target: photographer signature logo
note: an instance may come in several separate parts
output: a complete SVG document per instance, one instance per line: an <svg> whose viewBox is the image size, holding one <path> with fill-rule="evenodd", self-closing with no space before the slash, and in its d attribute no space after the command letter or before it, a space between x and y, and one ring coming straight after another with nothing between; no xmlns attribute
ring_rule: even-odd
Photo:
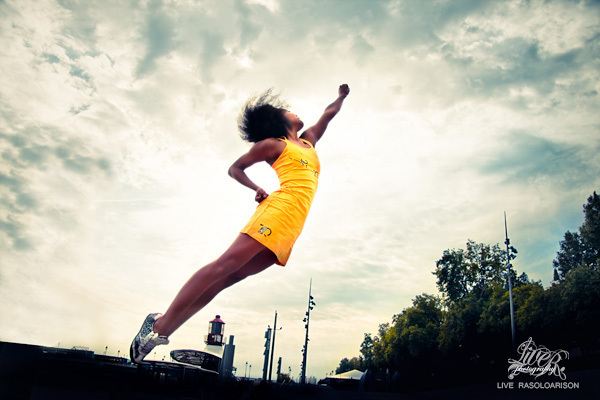
<svg viewBox="0 0 600 400"><path fill-rule="evenodd" d="M518 347L517 351L520 356L518 360L513 359L509 359L508 378L512 379L521 374L528 374L533 377L537 378L545 374L558 377L564 381L566 378L565 371L565 367L561 367L559 364L562 360L569 359L569 353L564 350L557 350L553 351L543 346L537 346L531 337Z"/></svg>
<svg viewBox="0 0 600 400"><path fill-rule="evenodd" d="M569 359L569 353L564 350L551 350L543 346L537 346L531 337L518 347L517 352L520 358L516 359L509 358L508 377L510 381L496 383L497 389L504 390L511 390L515 389L524 390L544 390L573 389L578 390L580 387L579 382L566 381L565 368L560 365L560 362ZM532 380L524 379L520 379L515 382L514 378L521 374L536 378ZM536 379L543 375L560 378L556 379Z"/></svg>

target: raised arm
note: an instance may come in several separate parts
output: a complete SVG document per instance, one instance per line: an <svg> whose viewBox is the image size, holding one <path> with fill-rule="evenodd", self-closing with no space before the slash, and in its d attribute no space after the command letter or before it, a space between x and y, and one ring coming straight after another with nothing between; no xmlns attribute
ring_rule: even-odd
<svg viewBox="0 0 600 400"><path fill-rule="evenodd" d="M301 137L303 139L307 140L314 146L322 137L329 123L340 110L344 100L350 92L350 90L347 84L342 84L338 90L338 97L334 102L327 106L322 115L315 125L305 130Z"/></svg>

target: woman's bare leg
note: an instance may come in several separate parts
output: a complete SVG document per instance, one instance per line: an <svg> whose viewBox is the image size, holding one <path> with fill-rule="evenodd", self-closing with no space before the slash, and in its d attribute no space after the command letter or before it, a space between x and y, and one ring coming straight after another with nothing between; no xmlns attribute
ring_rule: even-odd
<svg viewBox="0 0 600 400"><path fill-rule="evenodd" d="M217 282L210 287L192 304L183 312L171 321L171 334L176 330L194 315L201 310L222 291L248 277L263 271L275 263L277 260L276 256L268 249L264 249L245 265L237 271ZM164 329L161 325L161 317L156 323L154 328L156 332L162 335Z"/></svg>
<svg viewBox="0 0 600 400"><path fill-rule="evenodd" d="M164 336L169 336L187 320L204 306L222 290L236 281L228 282L226 277L239 278L238 282L246 276L240 270L248 264L248 273L255 269L259 269L247 275L259 272L267 267L263 263L254 265L250 262L267 248L246 234L239 234L230 247L216 260L199 269L182 287L164 315L154 323L154 331ZM237 271L241 273L236 275Z"/></svg>

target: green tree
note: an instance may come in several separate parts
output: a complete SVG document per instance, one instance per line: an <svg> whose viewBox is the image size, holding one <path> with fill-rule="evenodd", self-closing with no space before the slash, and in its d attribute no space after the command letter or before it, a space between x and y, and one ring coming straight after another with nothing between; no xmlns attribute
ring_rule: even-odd
<svg viewBox="0 0 600 400"><path fill-rule="evenodd" d="M438 349L438 340L441 324L443 320L443 313L441 307L441 302L439 298L432 295L423 294L417 296L413 301L413 307L408 308L403 314L404 318L402 330L399 333L399 339L404 347L409 358L430 358Z"/></svg>
<svg viewBox="0 0 600 400"><path fill-rule="evenodd" d="M443 318L443 312L440 298L429 294L417 295L413 301L413 306L406 309L400 314L393 317L392 324L380 325L379 336L375 338L373 347L374 363L378 370L390 369L394 370L409 371L417 366L430 364L435 358L438 352L438 341L439 331Z"/></svg>
<svg viewBox="0 0 600 400"><path fill-rule="evenodd" d="M373 368L374 354L374 347L375 341L370 333L365 333L363 342L361 344L360 350L362 362L361 366L364 370Z"/></svg>
<svg viewBox="0 0 600 400"><path fill-rule="evenodd" d="M532 282L526 290L527 296L521 297L520 287L515 289L515 322L517 329L521 334L520 339L526 339L525 336L534 338L541 343L549 344L547 337L556 335L555 329L548 330L548 319L552 316L548 312L549 292L543 288L540 282Z"/></svg>
<svg viewBox="0 0 600 400"><path fill-rule="evenodd" d="M378 334L374 337L373 342L373 364L374 368L378 370L386 368L389 364L389 355L387 351L391 333L390 330L390 323L384 323L379 325L378 330Z"/></svg>
<svg viewBox="0 0 600 400"><path fill-rule="evenodd" d="M553 265L559 272L559 278L562 279L566 273L582 264L583 260L582 240L579 234L568 231L564 234L564 239L560 243L560 249L555 260L553 260Z"/></svg>
<svg viewBox="0 0 600 400"><path fill-rule="evenodd" d="M350 371L356 369L360 369L361 367L361 362L359 358L358 357L354 357L350 359L344 357L340 362L340 364L334 373L339 374Z"/></svg>
<svg viewBox="0 0 600 400"><path fill-rule="evenodd" d="M595 191L587 200L587 204L583 204L584 221L580 228L575 232L567 231L564 236L564 240L560 241L560 249L555 260L553 260L553 266L558 270L561 279L565 277L568 272L575 268L585 265L593 269L598 269L600 262L600 198Z"/></svg>
<svg viewBox="0 0 600 400"><path fill-rule="evenodd" d="M497 244L492 246L468 240L466 250L445 250L441 259L436 262L436 269L433 274L437 276L437 286L448 303L454 303L473 292L481 296L487 287L496 282L500 282L504 280L506 260L506 251L502 250Z"/></svg>
<svg viewBox="0 0 600 400"><path fill-rule="evenodd" d="M508 292L506 285L509 272L515 291L530 284L527 274L522 273L519 277L514 269L506 270L507 252L498 245L489 245L468 240L466 250L446 250L441 259L436 262L437 286L444 296L448 307L440 332L439 347L445 355L462 358L478 358L484 355L491 357L501 348L491 344L497 338L503 338L507 329L510 337L510 320ZM512 245L509 249L511 261L517 252ZM510 352L510 339L507 343Z"/></svg>
<svg viewBox="0 0 600 400"><path fill-rule="evenodd" d="M497 359L511 353L512 336L511 331L510 308L509 291L503 286L497 285L492 292L488 301L482 306L482 311L478 325L478 333L490 343L494 343L494 346L484 346L482 353L491 359ZM533 304L532 299L544 291L543 287L540 282L525 282L522 278L517 278L518 285L515 286L513 292L513 300L515 312L515 321L517 337L517 341L532 336L531 328L536 328L530 324L526 324L525 317L521 311L528 303ZM530 308L530 312L534 313L538 311Z"/></svg>
<svg viewBox="0 0 600 400"><path fill-rule="evenodd" d="M546 331L552 330L553 334L547 338L548 344L558 347L579 346L584 350L595 349L599 348L597 323L600 318L600 271L590 265L583 265L567 273L560 283L552 286L546 291L545 312L544 319L542 323Z"/></svg>
<svg viewBox="0 0 600 400"><path fill-rule="evenodd" d="M589 266L584 265L569 271L561 281L544 290L539 284L531 288L529 295L522 304L516 303L515 317L518 331L523 332L527 336L535 337L537 341L551 347L568 349L578 346L585 351L597 350L599 346L597 328L597 322L600 318L600 271Z"/></svg>
<svg viewBox="0 0 600 400"><path fill-rule="evenodd" d="M477 353L481 342L478 331L478 326L483 307L481 299L472 293L470 293L450 305L446 313L441 327L439 339L439 348L444 354L454 356L458 355L470 357Z"/></svg>

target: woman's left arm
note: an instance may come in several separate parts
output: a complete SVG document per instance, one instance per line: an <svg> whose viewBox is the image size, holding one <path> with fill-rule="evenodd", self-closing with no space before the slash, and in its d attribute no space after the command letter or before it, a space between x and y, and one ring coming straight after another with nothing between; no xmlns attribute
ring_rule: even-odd
<svg viewBox="0 0 600 400"><path fill-rule="evenodd" d="M338 98L326 108L316 124L313 126L305 130L301 137L303 139L307 140L314 146L322 137L329 123L341 109L344 100L349 94L350 90L347 84L342 84L338 90Z"/></svg>
<svg viewBox="0 0 600 400"><path fill-rule="evenodd" d="M228 171L229 175L241 184L255 191L255 200L260 203L263 200L268 197L268 193L250 179L245 172L247 168L259 162L265 161L271 163L282 153L284 145L281 141L272 138L268 138L257 143L246 153L237 159L230 167Z"/></svg>

